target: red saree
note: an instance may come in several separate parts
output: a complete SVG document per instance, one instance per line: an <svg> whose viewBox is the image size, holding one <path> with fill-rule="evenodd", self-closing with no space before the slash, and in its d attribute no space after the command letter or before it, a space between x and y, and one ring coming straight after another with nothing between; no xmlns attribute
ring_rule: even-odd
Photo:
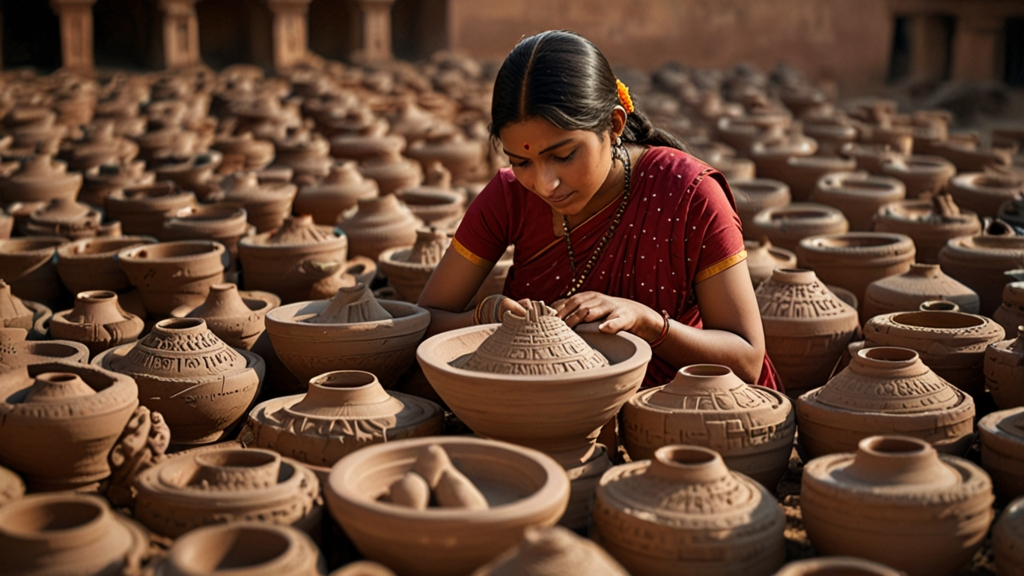
<svg viewBox="0 0 1024 576"><path fill-rule="evenodd" d="M690 326L703 326L692 286L746 259L741 228L730 190L722 174L682 151L657 146L648 150L632 169L632 195L619 226L579 291L595 291L640 302L657 311L666 310L673 319ZM563 297L570 287L571 275L565 239L554 235L550 207L516 180L510 168L500 171L470 206L455 236L453 247L469 260L486 267L498 259L510 243L515 245L514 259L503 292L514 299L528 298L552 302ZM619 204L619 197L571 232L577 265L582 269L609 225ZM648 368L643 387L662 385L673 379L677 369L655 355ZM766 355L758 384L778 390L778 378Z"/></svg>

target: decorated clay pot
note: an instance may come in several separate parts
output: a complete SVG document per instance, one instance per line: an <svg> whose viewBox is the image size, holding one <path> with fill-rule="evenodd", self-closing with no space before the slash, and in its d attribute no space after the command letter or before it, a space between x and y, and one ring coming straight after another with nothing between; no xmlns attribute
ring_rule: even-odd
<svg viewBox="0 0 1024 576"><path fill-rule="evenodd" d="M532 449L480 438L443 436L400 440L369 446L346 456L332 468L324 493L330 512L365 558L384 564L398 573L412 575L458 575L470 573L521 541L526 527L551 527L564 513L569 496L569 482L563 470L550 458ZM406 474L424 449L432 445L441 447L456 468L481 490L489 509L441 508L416 509L381 500L389 487Z"/></svg>
<svg viewBox="0 0 1024 576"><path fill-rule="evenodd" d="M971 236L981 232L981 223L976 214L972 212L961 211L949 195L940 194L929 200L905 200L888 204L880 208L874 217L874 231L903 234L911 238L916 246L916 262L935 264L939 262L939 253L949 240L961 236Z"/></svg>
<svg viewBox="0 0 1024 576"><path fill-rule="evenodd" d="M903 573L893 569L883 564L860 558L850 557L831 556L820 558L811 558L788 563L773 576L903 576Z"/></svg>
<svg viewBox="0 0 1024 576"><path fill-rule="evenodd" d="M111 474L107 457L139 402L138 389L130 377L74 362L53 361L33 364L4 373L0 381L0 463L20 473L33 491L74 489L102 481Z"/></svg>
<svg viewBox="0 0 1024 576"><path fill-rule="evenodd" d="M229 346L246 350L253 350L257 341L265 332L265 314L280 305L280 298L269 292L255 291L239 292L235 284L223 283L212 285L206 299L202 305L187 312L184 316L190 318L199 318L204 320L211 331Z"/></svg>
<svg viewBox="0 0 1024 576"><path fill-rule="evenodd" d="M67 243L67 238L53 236L40 236L28 238L17 238L0 241L0 277L10 285L12 293L19 297L45 302L56 299L60 294L60 284L54 263L57 247Z"/></svg>
<svg viewBox="0 0 1024 576"><path fill-rule="evenodd" d="M155 576L191 576L202 573L212 576L226 576L230 574L243 574L247 576L275 576L283 574L298 576L321 576L324 572L324 561L315 543L305 533L287 526L258 522L234 522L196 528L176 539L170 549L166 558L156 567Z"/></svg>
<svg viewBox="0 0 1024 576"><path fill-rule="evenodd" d="M123 249L136 246L155 243L157 239L147 236L122 236L113 238L91 238L79 240L62 245L57 248L57 272L64 285L73 293L83 292L89 290L99 290L122 291L131 287L130 282L118 263L116 256Z"/></svg>
<svg viewBox="0 0 1024 576"><path fill-rule="evenodd" d="M668 385L640 391L623 406L623 440L632 461L652 459L657 449L663 446L683 443L707 447L719 453L729 469L750 476L772 492L787 468L796 430L796 422L790 401L783 393L757 386L749 386L737 377L725 366L701 364L683 367Z"/></svg>
<svg viewBox="0 0 1024 576"><path fill-rule="evenodd" d="M372 198L378 196L378 189L375 181L364 178L359 172L355 162L345 162L332 167L330 174L317 184L301 188L293 201L293 211L297 214L310 214L317 224L333 226L338 220L342 213L356 205L357 201L362 198Z"/></svg>
<svg viewBox="0 0 1024 576"><path fill-rule="evenodd" d="M416 243L410 247L390 248L383 251L378 258L381 271L387 276L389 284L395 288L398 299L414 303L418 301L420 294L451 242L447 233L431 228L422 228L417 231Z"/></svg>
<svg viewBox="0 0 1024 576"><path fill-rule="evenodd" d="M423 172L420 163L405 157L398 153L392 152L378 157L372 158L360 163L359 170L363 177L374 180L377 184L379 189L379 195L383 197L388 196L399 190L418 186L423 181Z"/></svg>
<svg viewBox="0 0 1024 576"><path fill-rule="evenodd" d="M125 248L117 254L118 263L133 286L139 289L146 312L157 317L165 317L180 306L194 308L204 301L211 285L224 282L224 271L229 263L227 251L223 244L209 240L185 240Z"/></svg>
<svg viewBox="0 0 1024 576"><path fill-rule="evenodd" d="M628 576L628 572L602 548L592 541L581 537L566 528L557 526L548 528L528 528L525 532L524 540L516 547L508 551L473 573L473 576L518 576L528 574L532 576L558 576L575 572L596 576Z"/></svg>
<svg viewBox="0 0 1024 576"><path fill-rule="evenodd" d="M818 458L805 465L802 479L801 506L803 521L812 544L820 554L856 556L883 563L914 576L956 575L970 560L986 535L992 519L992 484L987 474L977 466L961 458L942 455L922 440L901 436L874 436L859 442L856 453L835 454Z"/></svg>
<svg viewBox="0 0 1024 576"><path fill-rule="evenodd" d="M150 539L144 529L133 521L113 512L105 501L98 497L63 492L56 494L39 494L27 496L0 508L0 555L5 574L12 576L24 576L48 574L100 575L137 572L149 553Z"/></svg>
<svg viewBox="0 0 1024 576"><path fill-rule="evenodd" d="M1022 510L1024 510L1024 500L1017 499L1004 509L998 520L993 525L991 537L995 568L999 576L1021 576L1024 572L1024 527L1022 527Z"/></svg>
<svg viewBox="0 0 1024 576"><path fill-rule="evenodd" d="M860 332L856 310L838 298L817 277L812 270L776 269L771 278L763 282L755 291L766 338L766 349L782 379L786 393L792 398L808 390L824 384L852 338Z"/></svg>
<svg viewBox="0 0 1024 576"><path fill-rule="evenodd" d="M1024 324L1024 282L1018 281L1008 282L1004 288L1002 303L992 316L993 320L1004 328L1007 335L1011 335L1016 334L1019 326Z"/></svg>
<svg viewBox="0 0 1024 576"><path fill-rule="evenodd" d="M74 200L82 186L83 176L78 172L67 172L67 165L63 162L54 160L50 154L38 154L23 161L20 169L8 177L0 180L0 202L7 204L18 202L37 202L58 199Z"/></svg>
<svg viewBox="0 0 1024 576"><path fill-rule="evenodd" d="M766 237L759 242L751 241L743 241L747 252L747 257L746 261L749 274L755 288L762 282L770 277L775 268L795 268L797 264L797 256L789 250L774 247Z"/></svg>
<svg viewBox="0 0 1024 576"><path fill-rule="evenodd" d="M980 298L980 314L991 314L1001 305L1003 290L1007 282L1004 271L1024 267L1024 237L1016 236L993 235L982 233L982 234L951 239L939 253L939 262L944 272L977 292Z"/></svg>
<svg viewBox="0 0 1024 576"><path fill-rule="evenodd" d="M392 193L378 198L362 199L358 201L356 212L349 216L343 216L336 224L349 237L349 251L352 255L363 256L375 260L379 258L380 253L389 248L405 247L414 244L416 240L416 230L423 225Z"/></svg>
<svg viewBox="0 0 1024 576"><path fill-rule="evenodd" d="M22 232L27 236L60 236L73 240L98 236L120 236L120 233L111 234L114 228L111 224L101 225L103 213L87 204L68 199L60 199L50 201L40 208L30 213L21 228Z"/></svg>
<svg viewBox="0 0 1024 576"><path fill-rule="evenodd" d="M749 239L758 239L752 237L749 229L755 215L762 210L768 208L779 208L789 205L792 200L788 185L779 181L759 178L734 183L730 181L731 187L737 207L737 212L743 225L744 230L748 232L745 237Z"/></svg>
<svg viewBox="0 0 1024 576"><path fill-rule="evenodd" d="M669 445L656 450L653 459L617 466L605 473L598 488L594 519L596 540L632 574L662 575L686 573L712 573L726 575L771 575L785 561L784 516L772 493L746 476L729 470L719 454L707 448L683 445Z"/></svg>
<svg viewBox="0 0 1024 576"><path fill-rule="evenodd" d="M143 338L136 343L123 345L107 350L94 358L91 364L132 376L139 386L139 401L151 410L162 414L170 427L174 444L202 444L216 441L245 414L260 388L265 370L264 360L251 352L231 348L210 331L202 319L185 318L162 320Z"/></svg>
<svg viewBox="0 0 1024 576"><path fill-rule="evenodd" d="M415 351L429 324L429 312L413 304L388 300L377 301L363 284L341 289L331 300L307 301L284 305L269 312L266 317L267 330L274 348L281 360L301 382L307 382L315 376L331 370L364 370L374 374L385 388L391 388L415 358Z"/></svg>
<svg viewBox="0 0 1024 576"><path fill-rule="evenodd" d="M174 456L140 473L136 480L138 494L133 512L135 519L157 534L174 538L201 526L229 521L254 520L294 527L311 535L318 531L321 517L320 484L313 472L295 461L268 450L256 449L216 449Z"/></svg>
<svg viewBox="0 0 1024 576"><path fill-rule="evenodd" d="M194 192L179 190L170 182L160 182L155 184L133 186L111 192L104 200L104 206L107 218L121 222L124 235L153 235L161 231L166 212L196 205L197 201Z"/></svg>
<svg viewBox="0 0 1024 576"><path fill-rule="evenodd" d="M218 198L223 201L242 205L247 210L248 222L256 227L258 234L278 228L291 213L293 200L297 193L297 187L293 184L271 183L260 183L256 172L238 173L222 182L223 192Z"/></svg>
<svg viewBox="0 0 1024 576"><path fill-rule="evenodd" d="M165 215L160 238L165 241L188 240L214 240L224 245L229 255L231 263L228 268L233 268L238 255L238 240L244 236L253 234L256 230L247 221L247 213L245 208L223 204L199 205L174 210Z"/></svg>
<svg viewBox="0 0 1024 576"><path fill-rule="evenodd" d="M52 317L52 311L47 307L39 303L21 299L11 293L11 287L0 278L0 324L5 328L17 328L26 330L29 338L34 340L46 338L49 323Z"/></svg>
<svg viewBox="0 0 1024 576"><path fill-rule="evenodd" d="M143 329L144 321L136 315L124 311L118 303L117 293L109 291L85 291L77 294L73 308L54 314L50 324L50 332L55 338L79 342L88 346L91 356L109 348L137 340Z"/></svg>
<svg viewBox="0 0 1024 576"><path fill-rule="evenodd" d="M902 182L894 178L871 175L865 172L838 172L826 174L817 182L815 190L811 196L811 201L839 208L850 223L850 231L871 231L873 226L873 217L879 208L891 202L903 200L905 196L905 188Z"/></svg>
<svg viewBox="0 0 1024 576"><path fill-rule="evenodd" d="M943 190L949 181L956 173L956 167L946 159L937 156L919 155L912 155L887 159L881 163L881 174L901 180L906 188L906 197L913 199L936 194Z"/></svg>
<svg viewBox="0 0 1024 576"><path fill-rule="evenodd" d="M1012 499L1024 495L1024 427L1024 420L1021 415L1024 410L1018 406L987 414L978 423L979 436L981 443L981 464L991 476L997 494L1006 499Z"/></svg>
<svg viewBox="0 0 1024 576"><path fill-rule="evenodd" d="M944 274L938 264L920 264L914 263L906 273L877 280L867 286L863 307L864 318L868 318L885 313L917 310L924 302L932 300L945 300L956 304L962 312L977 314L979 307L978 296L973 290Z"/></svg>
<svg viewBox="0 0 1024 576"><path fill-rule="evenodd" d="M765 209L755 215L749 226L745 226L746 236L760 238L767 237L774 245L794 252L801 240L807 237L824 234L842 234L850 228L848 222L841 211L831 207L813 203L794 203L782 207Z"/></svg>
<svg viewBox="0 0 1024 576"><path fill-rule="evenodd" d="M298 460L311 467L324 479L329 468L337 461L356 450L373 444L406 438L441 435L444 411L433 402L410 395L385 391L374 375L368 372L343 370L324 373L311 379L307 393L270 400L257 405L249 414L248 426L253 436L252 446L269 449Z"/></svg>
<svg viewBox="0 0 1024 576"><path fill-rule="evenodd" d="M1015 200L1024 190L1024 181L1019 175L978 172L960 173L950 179L948 187L949 193L962 208L972 211L982 216L995 216L1005 202Z"/></svg>
<svg viewBox="0 0 1024 576"><path fill-rule="evenodd" d="M937 375L921 361L916 352L907 348L879 347L860 350L853 354L849 366L834 377L825 386L807 392L797 399L796 408L801 444L811 458L852 450L860 440L881 430L923 439L943 453L961 455L965 453L973 441L972 431L975 408L972 398Z"/></svg>

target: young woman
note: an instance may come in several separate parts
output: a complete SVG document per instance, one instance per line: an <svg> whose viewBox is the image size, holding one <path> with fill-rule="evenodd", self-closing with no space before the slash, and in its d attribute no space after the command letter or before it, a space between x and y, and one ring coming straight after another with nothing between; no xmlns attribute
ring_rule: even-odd
<svg viewBox="0 0 1024 576"><path fill-rule="evenodd" d="M639 112L600 51L587 40L571 32L549 31L522 40L507 57L496 78L492 103L491 136L510 158L511 168L501 170L469 207L451 245L421 295L419 304L432 311L430 334L483 322L497 322L507 310L523 314L521 299L548 301L569 326L597 321L604 332L628 331L650 342L654 353L643 386L667 384L681 366L698 363L725 364L746 381L778 389L778 378L767 359L759 312L746 265L740 224L729 188L722 174L684 152L678 140L655 127ZM474 311L463 311L496 261L510 244L516 247L503 294L485 298Z"/></svg>

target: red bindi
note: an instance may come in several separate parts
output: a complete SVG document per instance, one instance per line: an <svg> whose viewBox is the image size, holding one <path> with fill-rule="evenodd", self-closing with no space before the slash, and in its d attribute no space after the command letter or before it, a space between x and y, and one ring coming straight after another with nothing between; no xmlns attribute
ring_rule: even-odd
<svg viewBox="0 0 1024 576"><path fill-rule="evenodd" d="M529 144L525 143L524 142L523 146L525 150L529 150L530 148Z"/></svg>

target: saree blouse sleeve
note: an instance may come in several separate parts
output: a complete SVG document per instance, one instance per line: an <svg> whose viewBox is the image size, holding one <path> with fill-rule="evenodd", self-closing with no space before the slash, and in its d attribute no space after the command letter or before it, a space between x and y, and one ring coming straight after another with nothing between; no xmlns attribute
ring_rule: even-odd
<svg viewBox="0 0 1024 576"><path fill-rule="evenodd" d="M692 271L693 284L698 284L745 260L747 256L743 242L741 223L735 209L728 186L723 176L716 172L709 172L699 176L688 211L684 233L687 238L685 242L687 259Z"/></svg>
<svg viewBox="0 0 1024 576"><path fill-rule="evenodd" d="M513 208L510 204L512 194L508 187L516 181L510 169L503 169L495 176L473 201L468 208L457 230L451 247L472 263L485 268L491 268L511 243L511 225Z"/></svg>

